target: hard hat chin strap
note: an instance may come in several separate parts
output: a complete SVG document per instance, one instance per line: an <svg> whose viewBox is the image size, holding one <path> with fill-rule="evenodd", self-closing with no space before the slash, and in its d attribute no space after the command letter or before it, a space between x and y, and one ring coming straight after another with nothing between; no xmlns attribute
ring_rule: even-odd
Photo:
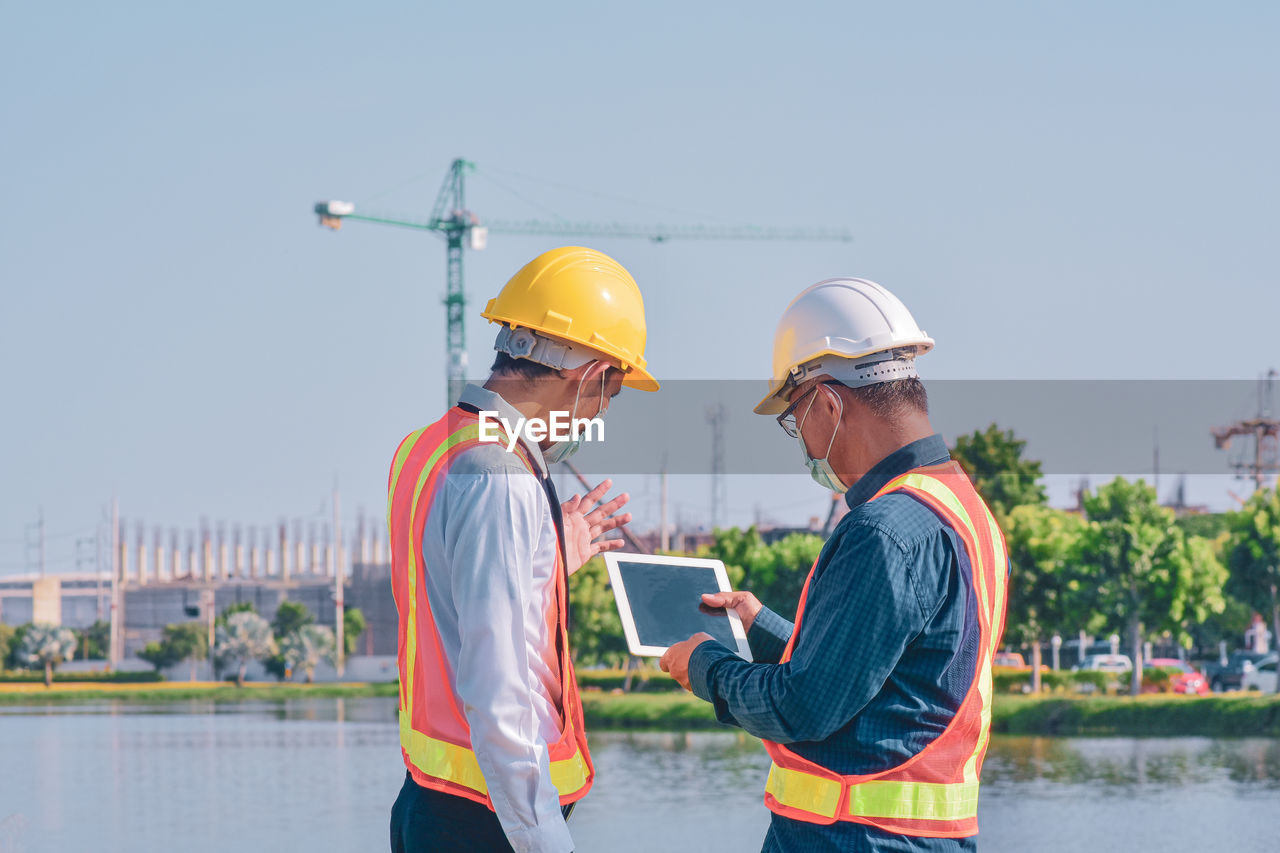
<svg viewBox="0 0 1280 853"><path fill-rule="evenodd" d="M915 364L915 347L906 347L876 353L857 359L849 359L831 355L823 356L793 368L788 378L787 387L796 386L815 376L827 376L850 388L856 388L897 380L917 377L918 373Z"/></svg>
<svg viewBox="0 0 1280 853"><path fill-rule="evenodd" d="M542 335L528 328L502 325L493 346L496 351L505 353L514 358L524 358L554 369L574 369L594 361L607 361L601 354L589 349Z"/></svg>

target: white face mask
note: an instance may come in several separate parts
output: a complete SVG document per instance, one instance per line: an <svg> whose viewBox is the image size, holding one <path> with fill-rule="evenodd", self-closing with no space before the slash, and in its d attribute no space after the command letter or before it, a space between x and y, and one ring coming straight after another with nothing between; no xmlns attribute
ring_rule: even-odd
<svg viewBox="0 0 1280 853"><path fill-rule="evenodd" d="M582 442L582 434L580 433L568 440L553 442L547 449L542 451L543 460L548 465L553 465L568 458L578 451ZM601 404L596 414L592 418L599 417L607 411L608 401L605 392L605 379L608 374L607 369L601 373ZM583 384L586 378L585 373L576 391L573 409L570 413L570 423L576 418L576 411Z"/></svg>
<svg viewBox="0 0 1280 853"><path fill-rule="evenodd" d="M812 478L820 485L834 492L844 494L849 487L841 481L829 463L829 455L839 428L843 412L843 402L838 392L835 396L838 407L837 421L824 456L817 459L810 457L800 429L813 405L813 398L797 426L797 437L801 447L803 458ZM821 391L814 391L814 399Z"/></svg>

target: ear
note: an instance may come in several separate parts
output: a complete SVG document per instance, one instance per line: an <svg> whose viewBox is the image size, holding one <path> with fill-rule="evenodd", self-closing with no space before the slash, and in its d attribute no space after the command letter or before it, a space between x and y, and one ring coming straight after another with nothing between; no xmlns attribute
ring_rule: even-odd
<svg viewBox="0 0 1280 853"><path fill-rule="evenodd" d="M597 360L585 366L584 376L588 381L601 378L599 377L609 370L611 366L606 362L602 360Z"/></svg>
<svg viewBox="0 0 1280 853"><path fill-rule="evenodd" d="M815 408L825 415L834 417L846 408L838 390L830 385L825 383L820 385L814 404Z"/></svg>

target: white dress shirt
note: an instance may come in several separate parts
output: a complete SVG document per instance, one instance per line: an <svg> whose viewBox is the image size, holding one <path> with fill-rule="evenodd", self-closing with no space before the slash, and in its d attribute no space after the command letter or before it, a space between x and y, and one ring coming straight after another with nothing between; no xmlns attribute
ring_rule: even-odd
<svg viewBox="0 0 1280 853"><path fill-rule="evenodd" d="M506 451L504 443L480 444L457 455L433 499L423 533L424 583L448 666L455 674L456 694L470 728L473 749L483 773L497 817L516 853L568 853L574 848L549 771L549 744L559 739L561 690L555 636L555 562L559 545L549 500L539 478L530 472L517 453ZM496 411L513 423L521 414L494 392L469 384L459 399L484 411ZM525 447L539 473L547 471L538 446Z"/></svg>

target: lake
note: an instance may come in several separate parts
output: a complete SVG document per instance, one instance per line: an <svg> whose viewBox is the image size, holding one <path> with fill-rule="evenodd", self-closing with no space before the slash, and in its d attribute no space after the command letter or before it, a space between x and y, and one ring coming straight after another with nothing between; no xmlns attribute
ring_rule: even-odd
<svg viewBox="0 0 1280 853"><path fill-rule="evenodd" d="M217 852L265 850L385 851L389 808L403 780L393 699L331 699L265 703L61 706L45 708L0 708L0 853L84 850ZM980 850L991 851L1134 853L1138 851L1275 851L1280 800L1280 742L1272 739L996 737L987 757L980 811ZM599 777L569 822L579 852L758 851L769 817L760 800L768 758L754 739L729 731L690 733L593 732L591 741Z"/></svg>

